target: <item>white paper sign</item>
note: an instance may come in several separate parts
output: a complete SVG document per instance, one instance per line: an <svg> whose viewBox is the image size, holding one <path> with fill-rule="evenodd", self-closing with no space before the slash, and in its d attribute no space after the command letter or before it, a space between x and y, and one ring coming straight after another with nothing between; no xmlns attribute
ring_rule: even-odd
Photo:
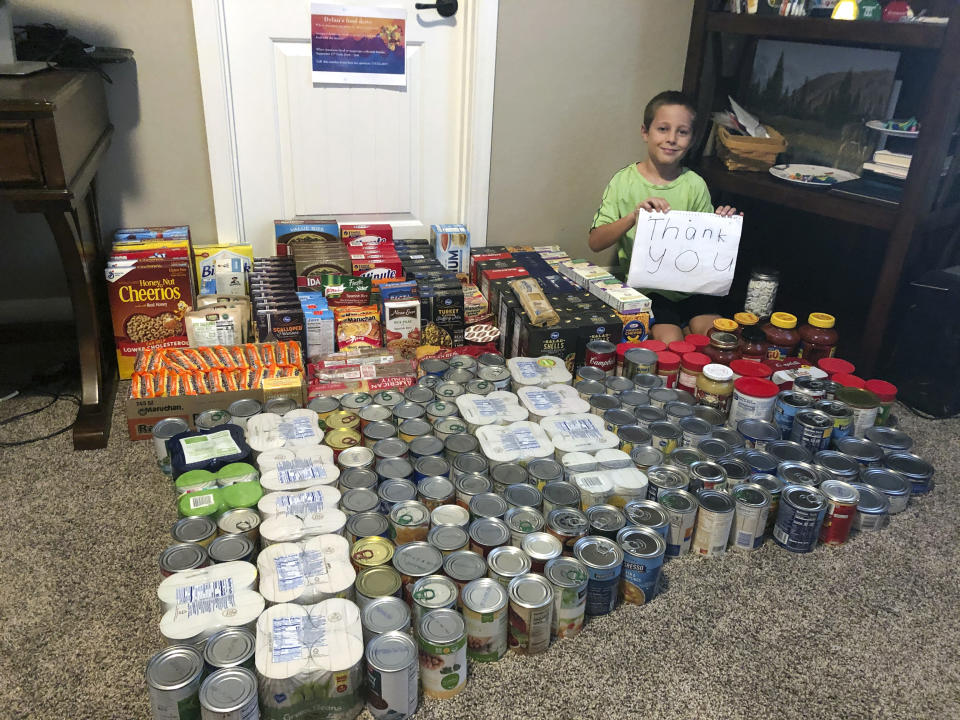
<svg viewBox="0 0 960 720"><path fill-rule="evenodd" d="M670 211L666 213L649 213L641 211L638 219L627 284L636 288L677 291L722 296L728 294L734 275L743 219L740 215L724 217L715 214L680 211Z"/></svg>

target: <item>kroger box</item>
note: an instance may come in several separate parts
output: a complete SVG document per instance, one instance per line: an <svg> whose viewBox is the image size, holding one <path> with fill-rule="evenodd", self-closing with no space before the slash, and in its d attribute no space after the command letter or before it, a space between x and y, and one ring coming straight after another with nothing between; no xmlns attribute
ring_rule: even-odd
<svg viewBox="0 0 960 720"><path fill-rule="evenodd" d="M467 274L469 268L470 246L470 235L465 225L459 224L431 226L431 245L434 249L436 257L444 268L459 273Z"/></svg>

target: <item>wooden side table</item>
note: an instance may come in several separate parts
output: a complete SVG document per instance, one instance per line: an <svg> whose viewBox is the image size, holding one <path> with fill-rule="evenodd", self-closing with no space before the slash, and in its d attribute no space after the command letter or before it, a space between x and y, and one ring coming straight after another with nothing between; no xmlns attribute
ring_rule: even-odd
<svg viewBox="0 0 960 720"><path fill-rule="evenodd" d="M42 212L55 238L70 290L78 341L82 391L81 404L73 433L75 450L105 447L108 440L117 379L116 362L104 280L105 255L101 247L101 236L95 186L96 174L114 130L109 121L102 79L94 71L50 70L22 78L0 77L0 197L9 197L18 213Z"/></svg>

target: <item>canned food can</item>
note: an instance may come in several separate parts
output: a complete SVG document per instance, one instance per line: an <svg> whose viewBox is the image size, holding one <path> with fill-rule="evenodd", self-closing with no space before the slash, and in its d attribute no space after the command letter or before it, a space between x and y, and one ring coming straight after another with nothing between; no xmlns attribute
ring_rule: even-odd
<svg viewBox="0 0 960 720"><path fill-rule="evenodd" d="M455 481L456 499L456 503L469 511L471 501L475 496L483 494L490 493L492 489L492 483L487 476L479 475L464 475Z"/></svg>
<svg viewBox="0 0 960 720"><path fill-rule="evenodd" d="M885 466L886 461L883 450L877 444L865 439L851 436L834 440L833 444L836 450L851 458L865 468Z"/></svg>
<svg viewBox="0 0 960 720"><path fill-rule="evenodd" d="M459 527L467 531L471 522L469 512L466 508L459 505L453 504L447 504L435 508L431 513L431 523L433 527L449 525Z"/></svg>
<svg viewBox="0 0 960 720"><path fill-rule="evenodd" d="M404 632L393 631L376 636L365 649L367 675L366 692L366 708L376 720L393 720L412 716L419 708L419 661L417 645L411 637Z"/></svg>
<svg viewBox="0 0 960 720"><path fill-rule="evenodd" d="M198 431L202 431L213 430L214 428L230 424L232 420L229 412L225 410L215 409L210 409L202 412L197 415L194 421L195 426Z"/></svg>
<svg viewBox="0 0 960 720"><path fill-rule="evenodd" d="M325 420L333 412L339 410L339 403L336 398L328 396L322 396L311 399L308 404L307 408L317 413L319 422L320 428L325 430L327 428Z"/></svg>
<svg viewBox="0 0 960 720"><path fill-rule="evenodd" d="M202 516L180 518L171 528L171 535L177 543L191 543L207 547L217 535L218 529L217 523L208 517Z"/></svg>
<svg viewBox="0 0 960 720"><path fill-rule="evenodd" d="M270 413L282 415L299 407L299 403L291 397L281 396L274 397L266 401L263 408L263 413Z"/></svg>
<svg viewBox="0 0 960 720"><path fill-rule="evenodd" d="M631 451L630 456L632 461L640 470L644 471L653 466L662 464L665 457L664 453L651 445L640 447L636 447Z"/></svg>
<svg viewBox="0 0 960 720"><path fill-rule="evenodd" d="M540 508L542 503L542 494L535 486L524 483L516 483L507 487L501 494L504 499L511 508L529 507L536 509Z"/></svg>
<svg viewBox="0 0 960 720"><path fill-rule="evenodd" d="M615 396L619 398L620 394L626 391L633 390L635 387L633 383L629 378L615 375L610 375L605 379L604 384L607 394Z"/></svg>
<svg viewBox="0 0 960 720"><path fill-rule="evenodd" d="M614 374L616 363L616 346L612 343L601 340L595 340L587 343L584 359L584 364L587 366L595 367L603 372L605 376L610 376Z"/></svg>
<svg viewBox="0 0 960 720"><path fill-rule="evenodd" d="M421 385L415 385L406 389L403 394L406 402L398 405L394 409L395 415L398 408L412 404L418 405L422 407L435 399L434 391L429 387ZM417 416L419 415L406 415L403 417ZM411 412L413 410L406 408Z"/></svg>
<svg viewBox="0 0 960 720"><path fill-rule="evenodd" d="M816 467L808 463L796 461L785 461L778 464L776 470L777 477L787 485L802 485L812 487L818 486L822 480L822 478Z"/></svg>
<svg viewBox="0 0 960 720"><path fill-rule="evenodd" d="M393 480L408 480L413 477L413 467L410 462L402 457L386 457L378 461L376 467L376 472L381 484Z"/></svg>
<svg viewBox="0 0 960 720"><path fill-rule="evenodd" d="M203 681L199 694L202 720L257 720L260 716L258 700L258 684L253 671L243 667L217 669Z"/></svg>
<svg viewBox="0 0 960 720"><path fill-rule="evenodd" d="M713 427L709 422L693 415L680 419L678 423L682 433L681 439L679 445L683 447L696 447L705 440L711 439Z"/></svg>
<svg viewBox="0 0 960 720"><path fill-rule="evenodd" d="M363 442L364 447L372 448L381 440L397 437L397 428L392 422L376 421L368 422L362 430Z"/></svg>
<svg viewBox="0 0 960 720"><path fill-rule="evenodd" d="M165 475L172 476L172 469L170 457L166 444L167 440L180 433L189 431L189 426L186 421L178 417L163 418L153 426L151 433L158 466Z"/></svg>
<svg viewBox="0 0 960 720"><path fill-rule="evenodd" d="M542 531L545 523L543 515L534 507L511 507L504 516L504 520L510 531L512 544L517 547L521 547L524 539L528 534Z"/></svg>
<svg viewBox="0 0 960 720"><path fill-rule="evenodd" d="M857 511L857 506L859 502L859 492L850 484L836 479L829 479L820 484L819 490L826 499L826 510L819 534L820 541L829 545L839 545L847 542Z"/></svg>
<svg viewBox="0 0 960 720"><path fill-rule="evenodd" d="M662 494L669 490L687 490L690 483L689 477L678 469L669 466L655 465L646 470L648 480L647 493L647 499L657 501Z"/></svg>
<svg viewBox="0 0 960 720"><path fill-rule="evenodd" d="M456 457L462 454L469 453L477 453L479 448L479 442L475 436L463 432L448 436L444 441L444 457L452 464Z"/></svg>
<svg viewBox="0 0 960 720"><path fill-rule="evenodd" d="M693 553L705 557L711 557L723 554L726 550L731 528L734 518L735 501L729 494L715 490L702 490L697 495L699 506L698 516L691 547Z"/></svg>
<svg viewBox="0 0 960 720"><path fill-rule="evenodd" d="M418 579L413 585L412 594L412 625L416 634L423 617L430 611L456 608L459 594L459 589L454 582L444 575L436 574Z"/></svg>
<svg viewBox="0 0 960 720"><path fill-rule="evenodd" d="M665 541L666 546L665 553L667 557L677 557L690 551L699 503L693 494L683 489L666 489L659 497L659 502L664 509L668 519L668 526Z"/></svg>
<svg viewBox="0 0 960 720"><path fill-rule="evenodd" d="M428 375L442 376L451 366L445 361L441 359L431 358L423 358L419 364L419 369L424 373Z"/></svg>
<svg viewBox="0 0 960 720"><path fill-rule="evenodd" d="M731 455L733 449L729 444L722 440L712 437L701 441L695 446L706 459L718 461Z"/></svg>
<svg viewBox="0 0 960 720"><path fill-rule="evenodd" d="M477 363L478 369L481 369L485 366L489 366L494 367L499 366L501 367L505 365L505 360L503 356L496 352L485 352L477 357Z"/></svg>
<svg viewBox="0 0 960 720"><path fill-rule="evenodd" d="M409 444L418 438L430 435L436 429L428 422L422 418L412 418L401 421L398 425L398 434L400 439ZM462 421L458 422L457 419L449 418L439 422L438 426L445 423L451 423L458 427L463 425ZM438 438L440 437L439 431L436 433Z"/></svg>
<svg viewBox="0 0 960 720"><path fill-rule="evenodd" d="M511 535L509 528L502 520L496 517L481 517L472 521L469 527L470 549L486 558L493 548L509 544Z"/></svg>
<svg viewBox="0 0 960 720"><path fill-rule="evenodd" d="M361 537L352 544L350 555L351 563L358 572L362 569L387 565L392 559L395 549L394 545L389 539L376 535Z"/></svg>
<svg viewBox="0 0 960 720"><path fill-rule="evenodd" d="M732 490L732 495L735 501L735 512L729 545L732 549L741 550L752 550L759 549L763 542L763 538L767 527L767 521L771 504L771 496L763 486L755 483L741 483L734 486Z"/></svg>
<svg viewBox="0 0 960 720"><path fill-rule="evenodd" d="M869 468L863 470L859 477L861 482L884 494L889 502L889 514L893 515L903 511L907 508L911 493L911 484L908 480L897 473L883 468Z"/></svg>
<svg viewBox="0 0 960 720"><path fill-rule="evenodd" d="M869 428L864 433L864 438L880 446L885 455L898 452L909 452L913 445L913 439L905 432L893 428L877 425Z"/></svg>
<svg viewBox="0 0 960 720"><path fill-rule="evenodd" d="M492 549L487 556L488 577L498 582L506 588L513 578L530 572L531 568L531 560L519 547L504 545Z"/></svg>
<svg viewBox="0 0 960 720"><path fill-rule="evenodd" d="M467 657L478 662L491 662L499 660L505 655L508 648L508 605L509 597L507 588L495 580L488 578L480 578L465 584L461 594L461 602L467 637Z"/></svg>
<svg viewBox="0 0 960 720"><path fill-rule="evenodd" d="M574 557L558 557L547 561L544 571L545 576L552 587L554 597L551 624L551 636L558 639L574 637L579 634L583 627L587 600L588 576L587 567Z"/></svg>
<svg viewBox="0 0 960 720"><path fill-rule="evenodd" d="M403 584L403 596L408 605L412 605L412 596L413 586L417 579L435 574L444 566L444 559L440 551L425 541L414 541L398 546L394 554L393 563L394 568L400 573Z"/></svg>
<svg viewBox="0 0 960 720"><path fill-rule="evenodd" d="M511 485L528 482L528 474L526 469L521 465L517 463L502 463L491 469L490 475L494 492L501 494Z"/></svg>
<svg viewBox="0 0 960 720"><path fill-rule="evenodd" d="M546 516L546 531L558 539L562 543L564 553L572 554L575 543L587 534L589 527L589 521L583 512L575 508L567 507L562 507L550 511Z"/></svg>
<svg viewBox="0 0 960 720"><path fill-rule="evenodd" d="M617 396L606 394L597 394L589 397L588 401L590 405L590 412L601 417L610 409L616 409L620 407L620 402Z"/></svg>
<svg viewBox="0 0 960 720"><path fill-rule="evenodd" d="M473 519L484 518L502 518L509 508L507 502L500 496L490 492L474 495L470 500L468 508Z"/></svg>
<svg viewBox="0 0 960 720"><path fill-rule="evenodd" d="M489 468L488 463L485 457L479 453L475 452L465 452L453 457L452 464L451 477L455 480L467 475L486 475Z"/></svg>
<svg viewBox="0 0 960 720"><path fill-rule="evenodd" d="M338 483L340 491L344 493L351 489L360 488L368 489L375 492L379 482L379 478L374 470L366 468L350 468L343 471L340 476Z"/></svg>
<svg viewBox="0 0 960 720"><path fill-rule="evenodd" d="M891 453L882 460L883 467L898 474L911 483L911 495L925 494L931 491L934 485L933 479L934 469L930 463L915 454L907 453Z"/></svg>
<svg viewBox="0 0 960 720"><path fill-rule="evenodd" d="M463 550L449 554L443 561L443 572L459 587L461 595L460 603L462 607L462 592L465 585L474 580L485 577L488 569L484 556L470 550Z"/></svg>
<svg viewBox="0 0 960 720"><path fill-rule="evenodd" d="M616 541L623 553L623 576L620 585L620 591L623 602L630 604L644 604L651 601L657 594L667 546L663 537L649 528L637 527L629 527L621 530L617 536Z"/></svg>
<svg viewBox="0 0 960 720"><path fill-rule="evenodd" d="M625 504L624 511L627 518L628 525L646 527L652 529L666 539L669 528L669 518L664 507L657 501L642 499Z"/></svg>
<svg viewBox="0 0 960 720"><path fill-rule="evenodd" d="M361 445L361 434L355 430L347 428L336 428L328 431L324 438L324 442L333 452L335 462L343 450Z"/></svg>
<svg viewBox="0 0 960 720"><path fill-rule="evenodd" d="M338 410L331 413L326 417L325 421L327 429L331 431L341 429L359 430L360 424L360 418L356 411L348 410Z"/></svg>
<svg viewBox="0 0 960 720"><path fill-rule="evenodd" d="M381 565L363 568L358 571L355 583L355 593L356 603L362 612L368 604L381 597L401 597L402 581L400 575L392 566Z"/></svg>
<svg viewBox="0 0 960 720"><path fill-rule="evenodd" d="M621 404L621 408L632 413L639 407L647 405L649 401L646 391L634 390L627 390L618 394L617 396Z"/></svg>
<svg viewBox="0 0 960 720"><path fill-rule="evenodd" d="M467 680L467 656L466 652L467 638L464 620L457 611L449 609L441 609L428 612L421 620L417 633L418 637L421 678L424 696L441 699L453 697L463 689Z"/></svg>
<svg viewBox="0 0 960 720"><path fill-rule="evenodd" d="M393 421L392 407L370 403L359 409L359 413L361 430L365 430L368 425L372 423L386 423L392 425L397 429Z"/></svg>
<svg viewBox="0 0 960 720"><path fill-rule="evenodd" d="M786 484L775 475L763 473L754 473L745 481L752 484L757 484L764 488L770 496L771 500L767 516L765 532L770 532L774 525L778 512L780 495Z"/></svg>
<svg viewBox="0 0 960 720"><path fill-rule="evenodd" d="M168 577L175 573L205 567L211 564L207 549L202 546L191 543L180 543L166 548L160 553L158 561L160 572L164 577Z"/></svg>
<svg viewBox="0 0 960 720"><path fill-rule="evenodd" d="M663 407L668 421L676 423L685 418L691 417L695 417L692 405L681 401L673 401L668 403Z"/></svg>
<svg viewBox="0 0 960 720"><path fill-rule="evenodd" d="M789 438L814 452L825 449L829 445L831 434L833 430L833 420L823 412L811 409L798 410L795 416L793 426Z"/></svg>
<svg viewBox="0 0 960 720"><path fill-rule="evenodd" d="M677 390L670 388L661 388L652 389L648 391L648 396L650 405L665 412L666 405L673 402L677 402L680 396Z"/></svg>
<svg viewBox="0 0 960 720"><path fill-rule="evenodd" d="M150 696L152 716L156 720L185 720L189 718L198 718L200 714L199 692L204 672L203 658L195 647L184 645L172 645L155 654L147 663L146 672L146 682Z"/></svg>
<svg viewBox="0 0 960 720"><path fill-rule="evenodd" d="M885 528L889 523L889 500L884 494L873 487L865 484L853 483L852 486L858 491L860 499L857 506L857 511L852 528L859 531L875 531Z"/></svg>
<svg viewBox="0 0 960 720"><path fill-rule="evenodd" d="M821 400L814 403L813 408L827 414L833 420L834 426L832 437L835 442L839 438L851 436L853 433L853 411L845 403L835 400Z"/></svg>
<svg viewBox="0 0 960 720"><path fill-rule="evenodd" d="M521 654L533 655L544 652L548 649L551 637L554 596L553 587L547 579L540 574L530 573L513 579L508 587L509 603L509 645L515 651Z"/></svg>
<svg viewBox="0 0 960 720"><path fill-rule="evenodd" d="M427 537L427 541L439 550L443 556L469 548L469 534L464 528L454 525L439 525L430 528Z"/></svg>
<svg viewBox="0 0 960 720"><path fill-rule="evenodd" d="M786 390L778 394L774 405L773 420L780 430L782 437L790 437L796 413L802 409L811 408L814 401L808 394Z"/></svg>
<svg viewBox="0 0 960 720"><path fill-rule="evenodd" d="M651 434L645 429L636 423L636 417L631 414L629 423L618 427L616 431L618 438L620 441L619 449L623 452L631 454L635 448L650 446L652 438ZM622 410L616 412L627 412Z"/></svg>
<svg viewBox="0 0 960 720"><path fill-rule="evenodd" d="M692 463L689 467L690 486L694 491L705 490L725 490L727 487L727 475L723 466L712 461L700 460Z"/></svg>
<svg viewBox="0 0 960 720"><path fill-rule="evenodd" d="M551 560L560 557L564 547L561 541L555 536L546 532L533 532L526 535L523 539L521 548L531 559L531 571L536 572L543 572L547 563Z"/></svg>
<svg viewBox="0 0 960 720"><path fill-rule="evenodd" d="M860 479L861 466L856 460L837 451L829 450L823 450L816 453L813 459L816 466L825 470L831 477L848 482L856 482Z"/></svg>
<svg viewBox="0 0 960 720"><path fill-rule="evenodd" d="M577 368L575 375L575 382L579 382L583 380L587 380L602 383L605 381L607 374L602 368L591 366L593 365L585 364Z"/></svg>
<svg viewBox="0 0 960 720"><path fill-rule="evenodd" d="M648 430L652 436L651 444L665 455L669 455L678 447L683 434L681 428L674 424L662 421L649 423Z"/></svg>
<svg viewBox="0 0 960 720"><path fill-rule="evenodd" d="M426 541L430 522L430 511L421 503L413 500L398 503L390 510L389 519L394 542L398 546L413 542Z"/></svg>
<svg viewBox="0 0 960 720"><path fill-rule="evenodd" d="M208 547L209 558L212 563L221 563L239 561L254 562L256 554L256 544L247 537L239 535L222 535L216 538Z"/></svg>
<svg viewBox="0 0 960 720"><path fill-rule="evenodd" d="M606 388L604 384L596 380L584 379L575 383L574 387L577 392L580 399L588 401L595 395L602 395L606 393Z"/></svg>
<svg viewBox="0 0 960 720"><path fill-rule="evenodd" d="M434 421L440 417L446 417L459 414L458 408L454 402L456 398L464 394L465 390L464 385L453 382L444 382L437 385L434 391L436 399L426 405L427 416L429 420Z"/></svg>
<svg viewBox="0 0 960 720"><path fill-rule="evenodd" d="M836 399L849 407L852 412L853 417L852 436L863 437L865 431L874 425L878 415L880 404L879 398L872 392L863 388L843 387L836 392Z"/></svg>
<svg viewBox="0 0 960 720"><path fill-rule="evenodd" d="M380 504L380 499L376 492L365 488L354 488L343 493L340 502L340 509L348 516L358 513L366 513L378 511Z"/></svg>
<svg viewBox="0 0 960 720"><path fill-rule="evenodd" d="M528 477L526 481L535 486L542 491L547 484L561 480L563 477L563 467L555 461L547 458L539 458L528 463L526 470Z"/></svg>
<svg viewBox="0 0 960 720"><path fill-rule="evenodd" d="M797 442L790 440L773 440L768 442L765 448L765 452L780 462L792 461L796 462L811 463L813 459L814 452L810 449Z"/></svg>
<svg viewBox="0 0 960 720"><path fill-rule="evenodd" d="M254 508L234 508L223 513L217 520L217 528L221 534L237 534L245 536L255 544L259 539L259 529L261 522L260 514Z"/></svg>
<svg viewBox="0 0 960 720"><path fill-rule="evenodd" d="M826 499L816 488L804 485L787 485L781 494L777 517L772 535L776 543L792 552L801 553L811 552L815 548L826 511L827 504Z"/></svg>
<svg viewBox="0 0 960 720"><path fill-rule="evenodd" d="M403 401L403 396L400 392L389 390L381 390L372 396L373 404L390 409L392 415L392 409L398 404Z"/></svg>
<svg viewBox="0 0 960 720"><path fill-rule="evenodd" d="M488 381L480 379L475 379L468 382L465 387L467 393L483 396L485 396L497 390L494 384Z"/></svg>
<svg viewBox="0 0 960 720"><path fill-rule="evenodd" d="M763 450L769 442L781 439L781 434L779 426L771 422L754 418L742 419L737 423L736 430L744 437L746 447Z"/></svg>
<svg viewBox="0 0 960 720"><path fill-rule="evenodd" d="M361 469L372 468L377 458L369 447L360 446L356 446L342 450L337 457L337 463L340 468L345 471L349 469Z"/></svg>
<svg viewBox="0 0 960 720"><path fill-rule="evenodd" d="M362 538L374 537L387 538L390 528L388 519L377 512L364 512L351 515L347 518L345 525L345 534L348 540L352 545Z"/></svg>
<svg viewBox="0 0 960 720"><path fill-rule="evenodd" d="M638 374L646 374L650 375L655 374L656 367L658 359L656 353L645 348L631 348L625 352L624 357L623 372L623 376L631 378Z"/></svg>
<svg viewBox="0 0 960 720"><path fill-rule="evenodd" d="M253 632L245 628L239 628L230 627L219 631L209 637L204 647L203 657L207 667L213 669L218 669L232 667L243 667L253 670L256 646L256 638Z"/></svg>
<svg viewBox="0 0 960 720"><path fill-rule="evenodd" d="M510 370L503 365L497 366L484 366L479 368L478 373L478 378L492 383L497 390L505 390L509 388L512 377Z"/></svg>
<svg viewBox="0 0 960 720"><path fill-rule="evenodd" d="M586 605L586 614L593 616L608 614L616 607L619 594L619 587L624 555L617 543L605 537L588 536L580 539L574 544L574 556L587 568L588 582Z"/></svg>
<svg viewBox="0 0 960 720"><path fill-rule="evenodd" d="M690 474L690 466L695 462L705 461L707 458L701 451L693 447L679 447L665 459L665 465L678 468L681 472L689 478Z"/></svg>
<svg viewBox="0 0 960 720"><path fill-rule="evenodd" d="M411 635L410 609L406 602L398 596L390 595L375 597L366 602L362 609L360 615L364 642L367 646L374 638L382 634L397 631ZM385 568L372 569L377 572Z"/></svg>
<svg viewBox="0 0 960 720"><path fill-rule="evenodd" d="M621 509L612 505L598 504L583 510L589 521L589 534L608 538L612 540L616 540L618 532L626 526L626 517Z"/></svg>
<svg viewBox="0 0 960 720"><path fill-rule="evenodd" d="M605 411L602 416L606 430L617 434L621 428L629 426L636 427L636 417L631 413L618 407ZM642 444L648 444L648 440ZM642 427L637 429L642 431Z"/></svg>
<svg viewBox="0 0 960 720"><path fill-rule="evenodd" d="M380 461L387 459L404 459L408 457L409 451L409 444L400 438L392 437L388 437L375 442L371 448L376 459Z"/></svg>
<svg viewBox="0 0 960 720"><path fill-rule="evenodd" d="M545 484L541 492L542 496L542 510L546 515L554 510L562 508L576 508L580 507L582 498L580 489L575 485L561 480L557 480Z"/></svg>
<svg viewBox="0 0 960 720"><path fill-rule="evenodd" d="M455 497L455 486L444 474L422 478L417 486L417 499L431 511L442 505L453 501Z"/></svg>

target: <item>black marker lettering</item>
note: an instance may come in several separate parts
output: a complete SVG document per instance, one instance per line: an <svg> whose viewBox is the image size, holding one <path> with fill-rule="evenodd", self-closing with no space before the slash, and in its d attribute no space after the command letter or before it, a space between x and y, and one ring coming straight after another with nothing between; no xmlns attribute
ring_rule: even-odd
<svg viewBox="0 0 960 720"><path fill-rule="evenodd" d="M647 270L648 274L654 274L659 271L661 265L663 260L666 253L666 249L665 247L659 258L655 258L653 255L653 250L651 245L648 251L648 255L653 262L656 263L656 267L651 270Z"/></svg>
<svg viewBox="0 0 960 720"><path fill-rule="evenodd" d="M686 250L677 256L674 263L677 270L687 273L693 271L699 265L699 255L693 250ZM693 254L693 263L688 267L684 267L689 261L683 263L684 266L681 265L681 258L688 254Z"/></svg>
<svg viewBox="0 0 960 720"><path fill-rule="evenodd" d="M716 271L723 272L729 270L733 265L735 258L730 258L726 266L727 267L718 267L717 262L719 258L719 253L717 253L713 262L713 266Z"/></svg>
<svg viewBox="0 0 960 720"><path fill-rule="evenodd" d="M648 215L647 223L650 228L650 232L649 241L652 243L654 239L654 235L656 231L657 223L666 219L650 216Z"/></svg>
<svg viewBox="0 0 960 720"><path fill-rule="evenodd" d="M673 239L676 240L679 235L679 227L674 225L670 225L668 219L668 223L665 227L661 235L661 239L665 240L668 232L672 230L673 232Z"/></svg>
<svg viewBox="0 0 960 720"><path fill-rule="evenodd" d="M697 235L697 227L688 227L685 232L685 238L689 241L695 240Z"/></svg>

